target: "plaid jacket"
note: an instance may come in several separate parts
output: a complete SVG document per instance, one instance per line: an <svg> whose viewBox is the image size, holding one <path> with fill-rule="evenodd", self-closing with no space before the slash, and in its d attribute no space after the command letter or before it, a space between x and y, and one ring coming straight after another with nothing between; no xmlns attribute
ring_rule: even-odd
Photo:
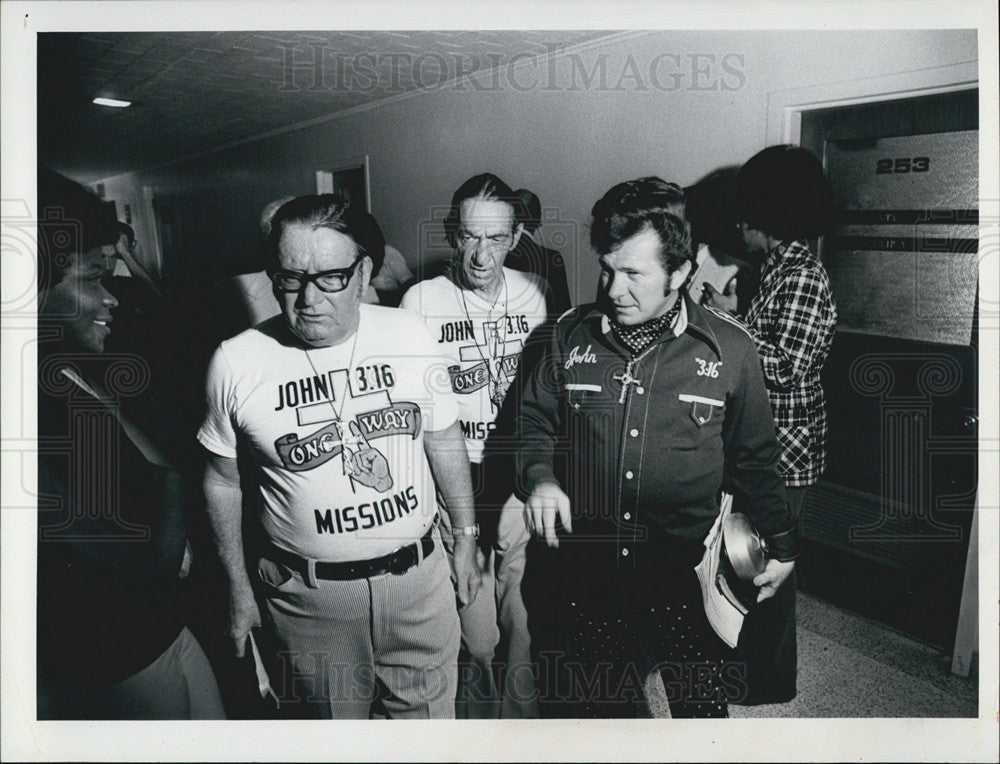
<svg viewBox="0 0 1000 764"><path fill-rule="evenodd" d="M826 271L819 260L802 241L784 242L769 253L763 265L759 289L747 309L746 320L757 346L776 423L778 439L782 449L779 470L788 487L810 486L818 480L825 466L825 446L827 422L823 393L820 383L820 371L829 351L838 318Z"/></svg>

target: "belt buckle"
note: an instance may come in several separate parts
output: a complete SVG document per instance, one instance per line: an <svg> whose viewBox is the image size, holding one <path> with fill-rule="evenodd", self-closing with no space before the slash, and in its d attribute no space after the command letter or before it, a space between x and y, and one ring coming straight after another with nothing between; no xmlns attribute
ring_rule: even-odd
<svg viewBox="0 0 1000 764"><path fill-rule="evenodd" d="M390 557L387 566L388 571L394 575L401 575L405 573L416 564L418 560L415 545L411 544L401 548Z"/></svg>
<svg viewBox="0 0 1000 764"><path fill-rule="evenodd" d="M309 588L317 589L319 585L317 580L316 571L316 559L309 558L304 560L305 564L305 569L303 572L304 581Z"/></svg>

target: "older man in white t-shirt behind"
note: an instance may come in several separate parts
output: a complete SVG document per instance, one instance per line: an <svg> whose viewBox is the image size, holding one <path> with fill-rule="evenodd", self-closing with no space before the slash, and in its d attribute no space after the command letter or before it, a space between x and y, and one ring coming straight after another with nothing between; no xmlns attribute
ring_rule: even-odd
<svg viewBox="0 0 1000 764"><path fill-rule="evenodd" d="M275 213L266 248L267 268L283 313L221 344L211 363L207 382L208 414L197 436L209 453L204 483L209 517L229 586L228 629L238 655L243 655L251 629L263 621L262 642L280 704L291 715L324 718L453 718L460 628L438 525L437 492L443 497L455 540L453 562L459 604L474 601L481 580L475 565L474 512L467 457L443 358L425 328L396 310L361 304L362 296L383 260L384 240L373 218L334 194L293 198ZM244 559L238 445L248 448L259 490L259 517L267 542L252 563L254 585ZM265 605L261 613L254 596L255 584Z"/></svg>
<svg viewBox="0 0 1000 764"><path fill-rule="evenodd" d="M485 459L486 441L494 431L508 390L517 374L527 340L547 316L546 284L539 276L504 267L504 261L524 231L518 216L520 205L512 190L494 174L482 174L469 179L453 195L451 210L445 221L446 236L457 255L448 274L415 284L405 295L400 306L417 312L428 324L440 351L448 358L451 386L459 401L461 425L470 457L478 518L484 527L479 560L484 566L484 590L472 605L460 610L463 646L470 659L460 670L458 715L476 718L536 716L527 618L520 592L528 534L523 519L523 506L513 495L515 476L510 454L492 454ZM494 656L502 631L508 650L501 660L504 670L502 699L493 675Z"/></svg>

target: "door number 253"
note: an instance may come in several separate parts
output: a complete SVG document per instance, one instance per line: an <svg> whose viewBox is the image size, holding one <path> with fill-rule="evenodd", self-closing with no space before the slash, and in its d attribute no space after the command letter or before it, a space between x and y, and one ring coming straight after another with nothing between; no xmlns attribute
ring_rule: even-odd
<svg viewBox="0 0 1000 764"><path fill-rule="evenodd" d="M921 172L927 172L929 169L929 157L916 157L912 158L886 158L878 159L876 165L876 174L907 173L912 172L916 173Z"/></svg>

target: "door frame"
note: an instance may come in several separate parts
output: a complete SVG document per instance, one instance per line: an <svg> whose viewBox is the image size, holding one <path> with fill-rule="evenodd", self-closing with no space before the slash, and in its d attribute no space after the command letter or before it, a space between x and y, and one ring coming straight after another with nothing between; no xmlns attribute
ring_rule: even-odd
<svg viewBox="0 0 1000 764"><path fill-rule="evenodd" d="M785 143L799 145L801 138L802 115L810 111L911 98L979 88L978 61L969 61L946 66L882 76L869 79L825 84L768 93L766 145ZM966 677L978 651L978 585L980 577L976 575L980 560L978 553L979 491L977 490L955 637L952 647L952 672ZM983 454L981 449L978 456L980 480L983 475ZM983 390L981 386L979 405L981 410Z"/></svg>
<svg viewBox="0 0 1000 764"><path fill-rule="evenodd" d="M371 201L370 164L369 155L365 154L337 158L327 162L316 163L324 166L316 170L316 181L317 193L320 193L320 173L334 173L362 167L364 180L366 210L374 216Z"/></svg>
<svg viewBox="0 0 1000 764"><path fill-rule="evenodd" d="M772 92L768 96L766 145L789 143L798 145L801 133L801 114L808 111L938 94L979 87L978 61L974 60L925 70L904 72L865 79L839 82Z"/></svg>

